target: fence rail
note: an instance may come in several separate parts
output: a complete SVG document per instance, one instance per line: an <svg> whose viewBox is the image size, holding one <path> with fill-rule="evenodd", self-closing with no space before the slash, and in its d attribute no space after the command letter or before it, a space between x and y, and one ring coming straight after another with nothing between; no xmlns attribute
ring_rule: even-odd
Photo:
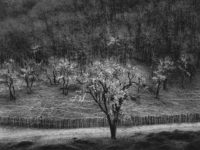
<svg viewBox="0 0 200 150"><path fill-rule="evenodd" d="M80 128L101 127L107 127L108 123L106 118L93 118L73 119L64 119L56 120L52 119L32 118L24 118L4 117L0 117L0 125L13 126L23 127L34 128L44 128L49 129L47 128L63 129ZM118 122L118 126L123 127L139 126L146 125L166 124L179 123L189 123L200 122L200 114L183 114L179 115L176 115L150 116L141 117L137 116L132 117L129 119L120 119Z"/></svg>

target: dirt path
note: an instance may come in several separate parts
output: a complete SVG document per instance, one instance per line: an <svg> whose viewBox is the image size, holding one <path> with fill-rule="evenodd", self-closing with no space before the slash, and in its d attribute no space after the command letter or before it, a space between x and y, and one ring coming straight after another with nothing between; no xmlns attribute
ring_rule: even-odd
<svg viewBox="0 0 200 150"><path fill-rule="evenodd" d="M44 142L44 141L48 142L61 139L69 139L67 140L74 138L91 138L108 137L110 136L109 129L107 128L99 128L71 129L67 129L69 130L63 129L59 130L49 129L34 129L16 128L0 127L0 141L13 141L28 140ZM131 136L132 136L137 133L146 133L155 132L153 133L164 131L172 131L176 130L189 131L199 131L200 129L200 123L196 123L192 124L183 124L163 125L143 126L139 127L125 128L119 128L117 132L118 137Z"/></svg>

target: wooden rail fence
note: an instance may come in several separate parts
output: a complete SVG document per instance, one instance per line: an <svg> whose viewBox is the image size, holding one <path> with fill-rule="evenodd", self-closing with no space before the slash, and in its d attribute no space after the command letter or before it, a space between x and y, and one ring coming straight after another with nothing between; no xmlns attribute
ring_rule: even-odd
<svg viewBox="0 0 200 150"><path fill-rule="evenodd" d="M45 129L52 128L61 129L80 128L101 127L107 127L108 123L106 118L93 118L73 119L59 119L59 120L43 118L24 118L4 117L0 117L0 125L13 126L23 127L34 128L47 128ZM153 116L148 116L142 117L136 116L132 117L129 119L120 119L118 123L118 126L123 127L139 126L146 125L167 124L180 123L189 123L200 122L200 114L182 114L180 115L173 115Z"/></svg>

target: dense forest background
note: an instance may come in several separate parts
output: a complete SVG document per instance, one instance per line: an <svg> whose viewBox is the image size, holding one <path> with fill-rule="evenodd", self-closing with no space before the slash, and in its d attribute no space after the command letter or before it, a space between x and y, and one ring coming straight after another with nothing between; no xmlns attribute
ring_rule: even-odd
<svg viewBox="0 0 200 150"><path fill-rule="evenodd" d="M194 55L197 66L200 61L200 8L200 4L195 0L105 0L0 0L0 59L1 63L11 58L20 64L27 59L33 58L37 61L47 61L50 56L59 57L64 57L70 60L76 60L81 64L86 64L95 59L114 58L120 62L125 63L131 59L136 59L150 65L154 63L157 59L169 56L176 61L182 53Z"/></svg>

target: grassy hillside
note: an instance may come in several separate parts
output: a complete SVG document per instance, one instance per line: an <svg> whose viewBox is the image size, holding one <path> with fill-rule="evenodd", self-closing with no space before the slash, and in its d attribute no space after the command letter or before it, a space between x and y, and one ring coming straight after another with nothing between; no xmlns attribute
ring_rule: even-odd
<svg viewBox="0 0 200 150"><path fill-rule="evenodd" d="M31 117L58 118L56 119L67 118L100 117L104 116L96 105L88 95L83 99L79 97L74 98L77 94L74 90L70 91L68 96L63 96L58 86L50 86L45 83L37 83L37 85L35 86L32 94L27 94L25 89L22 89L17 92L17 101L10 101L7 93L5 90L0 93L0 116L21 117ZM135 101L129 100L124 105L125 115L132 116L139 115L137 116L158 115L183 114L190 113L200 113L200 82L199 78L200 74L199 72L191 83L188 83L185 89L181 89L177 83L169 86L167 91L162 90L160 95L160 99L155 99L153 95L146 91L142 91L140 98ZM140 69L142 68L148 77L148 71L146 67L139 65Z"/></svg>

